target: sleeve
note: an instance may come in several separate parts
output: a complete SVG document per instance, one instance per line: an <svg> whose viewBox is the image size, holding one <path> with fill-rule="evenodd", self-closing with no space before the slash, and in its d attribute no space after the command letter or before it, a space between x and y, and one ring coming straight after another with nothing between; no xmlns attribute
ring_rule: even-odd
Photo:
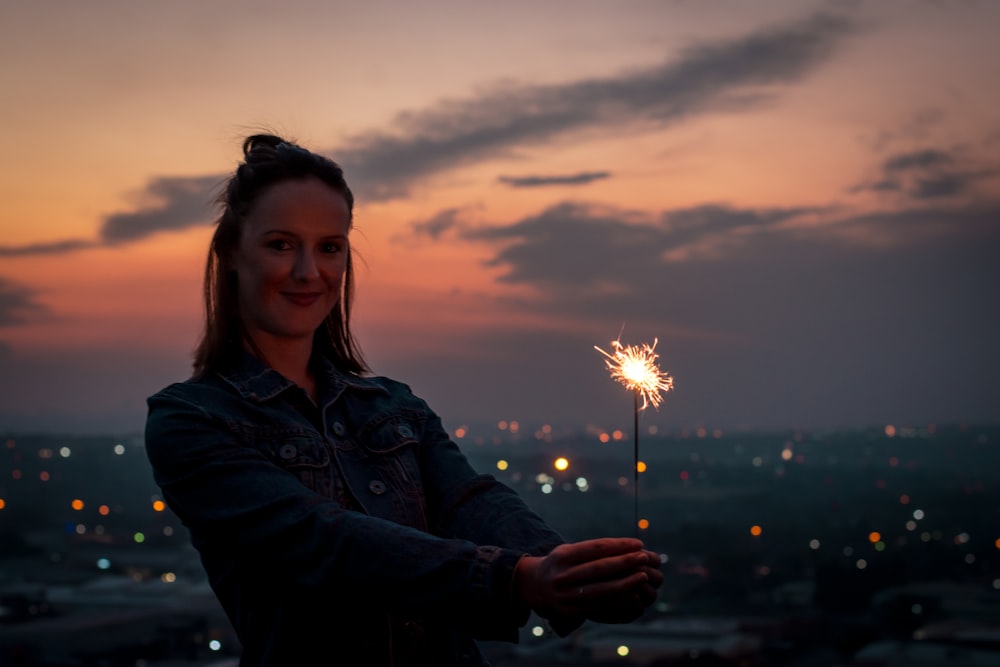
<svg viewBox="0 0 1000 667"><path fill-rule="evenodd" d="M377 604L394 613L413 613L440 618L480 638L516 641L517 627L525 622L527 613L511 600L510 587L514 568L523 550L480 545L469 539L437 537L396 523L341 508L337 503L312 491L291 474L270 462L256 449L242 445L221 420L213 416L175 385L150 398L145 438L147 454L165 501L188 528L206 566L239 562L241 571L262 571L281 578L281 586L336 590L337 597L348 596L362 608Z"/></svg>
<svg viewBox="0 0 1000 667"><path fill-rule="evenodd" d="M530 509L512 489L487 474L477 474L459 448L449 437L437 415L428 409L429 418L425 428L422 467L432 523L432 531L439 535L468 540L474 543L497 545L535 556L543 556L565 541L559 534L547 525L543 519Z"/></svg>

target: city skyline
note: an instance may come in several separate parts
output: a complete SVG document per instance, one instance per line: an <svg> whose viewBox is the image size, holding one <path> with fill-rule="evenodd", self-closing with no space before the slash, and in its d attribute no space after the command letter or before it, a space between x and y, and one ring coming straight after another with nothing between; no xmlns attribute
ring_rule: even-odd
<svg viewBox="0 0 1000 667"><path fill-rule="evenodd" d="M0 429L14 431L136 432L142 429L145 396L187 375L201 317L199 290L216 189L238 160L241 136L266 127L342 162L357 199L353 247L360 257L355 329L374 372L406 381L440 413L447 427L503 419L612 428L630 423L631 397L607 377L595 345L659 341L660 364L677 383L659 411L647 410L642 422L666 428L825 428L999 422L1000 316L992 295L1000 281L1000 124L993 113L1000 101L991 66L999 54L992 35L1000 5L972 2L650 2L507 3L495 7L436 1L417 6L390 4L181 2L162 8L114 2L82 7L37 3L0 9L0 82L11 102L1 135L11 157L0 169L5 195L0 206Z"/></svg>

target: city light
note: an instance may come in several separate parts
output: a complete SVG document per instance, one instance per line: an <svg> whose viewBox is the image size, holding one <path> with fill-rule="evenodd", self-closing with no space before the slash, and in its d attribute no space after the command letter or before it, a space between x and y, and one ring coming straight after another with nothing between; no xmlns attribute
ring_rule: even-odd
<svg viewBox="0 0 1000 667"><path fill-rule="evenodd" d="M753 525L750 529L750 534L755 537L762 535L762 530L761 526L757 525Z"/></svg>
<svg viewBox="0 0 1000 667"><path fill-rule="evenodd" d="M625 657L629 655L629 647L625 645L621 645L617 647L617 654L622 657Z"/></svg>
<svg viewBox="0 0 1000 667"><path fill-rule="evenodd" d="M556 470L563 471L567 470L569 466L569 460L564 457L560 457L554 460L553 466Z"/></svg>
<svg viewBox="0 0 1000 667"><path fill-rule="evenodd" d="M505 460L501 459L497 461L496 466L498 470L504 471L508 469L508 462Z"/></svg>
<svg viewBox="0 0 1000 667"><path fill-rule="evenodd" d="M881 535L878 531L873 531L868 535L868 539L872 544L879 542L881 539Z"/></svg>
<svg viewBox="0 0 1000 667"><path fill-rule="evenodd" d="M639 520L637 525L640 530L645 530L649 528L650 522L646 519L644 518Z"/></svg>
<svg viewBox="0 0 1000 667"><path fill-rule="evenodd" d="M166 510L166 505L164 501L160 500L156 500L152 503L152 507L155 512L162 512Z"/></svg>
<svg viewBox="0 0 1000 667"><path fill-rule="evenodd" d="M72 509L76 511L81 511L84 507L84 502L80 499L74 499L71 503Z"/></svg>
<svg viewBox="0 0 1000 667"><path fill-rule="evenodd" d="M647 468L647 467L646 463L642 461L638 461L636 465L637 472L642 473L646 472Z"/></svg>
<svg viewBox="0 0 1000 667"><path fill-rule="evenodd" d="M536 625L532 628L531 632L534 637L540 637L544 635L544 627Z"/></svg>

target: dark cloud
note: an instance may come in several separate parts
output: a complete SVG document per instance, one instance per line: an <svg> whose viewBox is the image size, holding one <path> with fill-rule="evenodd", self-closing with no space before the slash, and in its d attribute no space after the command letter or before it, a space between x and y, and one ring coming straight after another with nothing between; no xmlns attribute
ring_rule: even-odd
<svg viewBox="0 0 1000 667"><path fill-rule="evenodd" d="M994 167L984 167L975 163L974 158L961 152L929 148L892 155L884 160L881 166L882 176L873 182L861 184L851 189L851 192L869 191L900 194L907 198L917 200L930 200L968 195L976 184L992 178L1000 171Z"/></svg>
<svg viewBox="0 0 1000 667"><path fill-rule="evenodd" d="M0 277L0 326L7 326L23 324L48 313L48 309L36 300L34 292L11 281Z"/></svg>
<svg viewBox="0 0 1000 667"><path fill-rule="evenodd" d="M466 240L496 245L493 264L504 269L504 281L533 287L531 299L517 300L517 310L587 324L578 330L555 333L492 330L463 342L505 360L500 371L495 363L474 360L458 365L468 377L480 372L492 380L473 396L451 388L465 386L448 369L457 366L436 358L407 359L397 373L423 378L455 414L475 414L482 399L515 415L530 413L538 392L511 392L521 378L543 378L545 392L555 397L552 413L589 414L597 421L628 407L613 385L602 393L600 361L591 348L615 337L625 322L624 342L637 342L659 336L663 363L677 379L678 389L668 399L668 409L680 422L765 427L796 424L825 427L905 421L914 422L1000 418L1000 393L994 379L1000 371L1000 316L993 293L1000 277L994 250L1000 246L1000 202L981 205L924 207L862 215L775 210L704 207L667 212L655 219L638 220L636 214L567 203L511 224L462 231ZM694 252L671 259L679 251L707 244L723 248L720 252ZM580 333L606 325L605 341ZM818 216L825 224L804 225Z"/></svg>
<svg viewBox="0 0 1000 667"><path fill-rule="evenodd" d="M461 209L455 208L452 208L441 211L429 220L412 223L411 228L416 235L426 235L433 239L437 239L444 233L455 228L460 224L460 217Z"/></svg>
<svg viewBox="0 0 1000 667"><path fill-rule="evenodd" d="M741 230L763 232L788 219L806 213L806 209L739 210L717 205L709 205L667 212L654 220L637 221L641 216L616 209L591 207L583 204L563 203L512 224L462 229L461 236L469 240L500 241L502 246L490 263L507 269L499 280L510 283L530 283L561 292L571 299L594 290L598 291L624 284L635 284L635 278L646 270L662 267L671 253L714 239L729 244L739 243Z"/></svg>
<svg viewBox="0 0 1000 667"><path fill-rule="evenodd" d="M822 13L806 19L761 30L742 37L693 47L657 66L638 69L615 76L548 85L503 85L472 98L444 101L430 109L401 113L390 123L392 131L374 131L349 138L340 149L328 152L343 166L360 201L378 201L406 196L416 183L443 171L560 139L573 133L588 132L597 134L660 128L700 113L746 109L770 98L774 87L798 82L830 57L845 37L856 31L853 23L844 16ZM135 211L110 214L100 229L100 242L111 245L137 240L159 231L183 229L211 221L212 190L224 179L219 175L192 177L159 177L148 183L142 198L150 200ZM26 247L0 247L0 255L64 252L86 246L86 242L72 241Z"/></svg>
<svg viewBox="0 0 1000 667"><path fill-rule="evenodd" d="M883 164L883 170L887 172L904 171L917 169L921 170L953 164L953 158L949 153L934 149L926 149L920 151L905 153L888 158Z"/></svg>
<svg viewBox="0 0 1000 667"><path fill-rule="evenodd" d="M200 177L162 177L149 182L144 195L154 203L135 212L113 214L106 219L100 231L101 240L111 245L140 239L160 231L174 231L208 223L212 218L211 206L215 198L214 193L225 178L221 176L204 176Z"/></svg>
<svg viewBox="0 0 1000 667"><path fill-rule="evenodd" d="M605 170L598 172L584 172L567 175L554 175L542 176L536 175L515 177L509 176L500 176L497 181L515 188L524 188L560 185L584 185L595 181L609 178L611 174Z"/></svg>
<svg viewBox="0 0 1000 667"><path fill-rule="evenodd" d="M145 204L136 211L111 214L104 221L99 231L99 240L71 239L17 246L0 246L0 257L12 257L59 254L89 248L114 245L139 240L160 231L174 231L209 223L212 219L212 204L215 198L215 191L226 178L222 175L197 177L164 177L153 179L140 194Z"/></svg>
<svg viewBox="0 0 1000 667"><path fill-rule="evenodd" d="M471 99L446 101L429 110L403 113L392 122L393 132L376 132L356 137L335 154L366 199L386 199L405 195L416 181L443 170L560 138L576 131L620 132L635 128L662 127L698 113L720 110L736 110L760 103L770 87L798 82L831 56L844 37L856 30L853 23L841 15L818 14L804 20L767 29L739 38L691 48L663 64L610 77L543 86L506 85Z"/></svg>
<svg viewBox="0 0 1000 667"><path fill-rule="evenodd" d="M35 243L19 246L0 246L0 257L13 257L54 254L60 254L99 245L94 241L81 239L68 239L52 242Z"/></svg>

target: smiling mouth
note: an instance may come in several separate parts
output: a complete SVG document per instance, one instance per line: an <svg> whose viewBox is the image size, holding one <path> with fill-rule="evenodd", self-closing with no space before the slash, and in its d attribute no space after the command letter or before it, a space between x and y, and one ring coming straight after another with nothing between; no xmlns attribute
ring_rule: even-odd
<svg viewBox="0 0 1000 667"><path fill-rule="evenodd" d="M321 297L321 293L287 293L283 292L282 295L294 304L301 306L309 306L316 302Z"/></svg>

